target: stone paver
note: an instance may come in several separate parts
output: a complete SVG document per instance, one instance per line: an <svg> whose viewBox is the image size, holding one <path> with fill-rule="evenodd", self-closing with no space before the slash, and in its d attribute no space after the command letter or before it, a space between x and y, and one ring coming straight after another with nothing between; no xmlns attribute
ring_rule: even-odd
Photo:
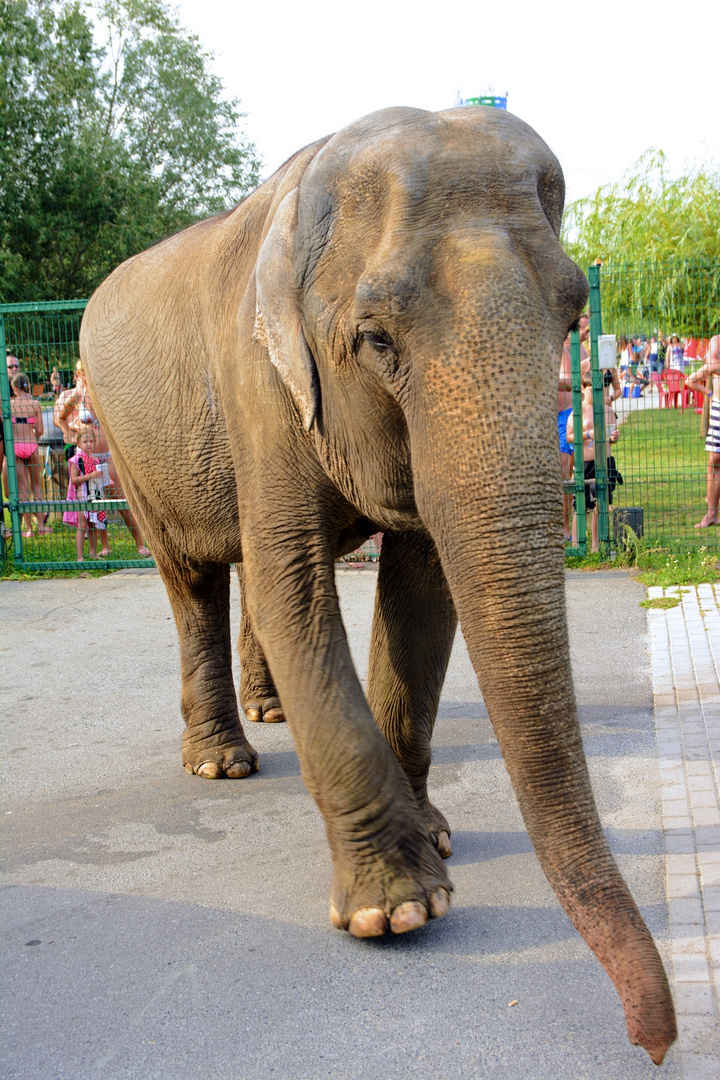
<svg viewBox="0 0 720 1080"><path fill-rule="evenodd" d="M666 855L666 880L672 953L672 977L679 1032L679 1059L683 1080L700 1080L720 1076L720 788L718 770L720 763L720 608L720 586L650 588L649 598L674 597L681 603L672 609L649 609L653 685L659 762L662 781L662 808Z"/></svg>

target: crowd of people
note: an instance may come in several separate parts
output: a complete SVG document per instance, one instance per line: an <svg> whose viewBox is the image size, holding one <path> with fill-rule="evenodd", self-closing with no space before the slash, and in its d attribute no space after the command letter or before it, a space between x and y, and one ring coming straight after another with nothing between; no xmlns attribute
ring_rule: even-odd
<svg viewBox="0 0 720 1080"><path fill-rule="evenodd" d="M124 499L122 489L105 436L88 389L81 360L75 366L74 386L63 390L61 377L56 367L51 374L53 423L61 431L64 442L64 460L67 464L67 476L62 472L63 491L55 496L72 501L92 499ZM10 405L19 495L20 501L42 501L45 497L42 491L39 444L44 432L43 413L40 402L32 396L29 377L20 370L19 358L7 353L7 370L11 391ZM107 514L103 511L77 509L63 513L62 523L75 528L77 562L83 562L86 539L89 559L109 557ZM145 545L137 522L129 508L119 511L135 542L140 557L150 557L151 553ZM35 516L37 535L52 533L52 528L48 523L49 513ZM31 539L35 534L31 514L24 514L22 536ZM4 490L7 491L7 465L2 443L2 473ZM100 539L100 555L96 550Z"/></svg>
<svg viewBox="0 0 720 1080"><path fill-rule="evenodd" d="M672 370L684 372L699 360L704 360L710 342L692 336L682 339L676 333L668 337L660 333L652 333L650 337L640 336L631 337L621 336L618 342L619 362L618 366L620 382L623 388L628 387L627 397L634 392L640 397L653 381L657 382L665 371Z"/></svg>

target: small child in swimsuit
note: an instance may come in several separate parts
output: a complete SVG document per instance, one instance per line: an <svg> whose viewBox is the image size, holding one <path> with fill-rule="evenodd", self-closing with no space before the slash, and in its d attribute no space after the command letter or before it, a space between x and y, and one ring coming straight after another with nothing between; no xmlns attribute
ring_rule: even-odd
<svg viewBox="0 0 720 1080"><path fill-rule="evenodd" d="M79 500L88 499L88 484L92 484L101 491L105 478L104 471L93 456L95 441L95 432L92 423L80 423L78 427L77 438L78 451L69 461L70 484L75 488L76 496ZM107 558L109 554L109 550L106 526L106 515L104 511L90 512L78 511L77 516L76 541L76 554L78 563L84 561L84 539L87 531L89 559L97 558L97 532L101 535L101 556ZM68 490L68 497L74 497Z"/></svg>

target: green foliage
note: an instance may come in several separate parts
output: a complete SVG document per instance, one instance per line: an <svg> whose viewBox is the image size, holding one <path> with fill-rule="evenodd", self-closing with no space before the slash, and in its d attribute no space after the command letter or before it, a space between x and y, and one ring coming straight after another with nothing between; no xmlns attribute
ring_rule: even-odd
<svg viewBox="0 0 720 1080"><path fill-rule="evenodd" d="M259 163L254 147L241 135L239 101L224 99L220 80L209 71L210 59L196 37L185 32L164 0L100 0L84 5L77 0L0 0L0 300L10 301L87 296L116 264L167 234L234 204L257 184Z"/></svg>
<svg viewBox="0 0 720 1080"><path fill-rule="evenodd" d="M658 334L688 336L708 339L720 330L720 256L713 260L667 260L659 262L624 264L610 260L602 269L603 332L629 336Z"/></svg>
<svg viewBox="0 0 720 1080"><path fill-rule="evenodd" d="M672 259L687 260L716 260L720 251L720 174L717 169L708 166L675 180L668 178L666 160L662 151L651 149L643 154L620 182L600 187L593 196L570 203L564 217L562 240L568 254L583 268L599 258L604 262L631 263Z"/></svg>

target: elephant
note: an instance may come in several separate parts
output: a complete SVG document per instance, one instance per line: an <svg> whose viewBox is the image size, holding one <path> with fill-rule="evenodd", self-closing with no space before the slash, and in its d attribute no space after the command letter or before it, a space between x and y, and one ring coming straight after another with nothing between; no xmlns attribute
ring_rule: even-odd
<svg viewBox="0 0 720 1080"><path fill-rule="evenodd" d="M287 718L306 786L323 816L334 867L329 921L359 938L411 931L448 912L452 887L442 857L450 854L450 826L427 794L431 736L458 618L534 850L560 902L613 981L624 1007L629 1036L659 1064L677 1033L668 982L654 942L615 864L600 825L583 752L570 666L565 605L562 494L556 420L557 371L564 339L587 303L588 281L559 245L565 181L555 156L530 126L503 110L468 106L434 113L404 107L378 111L301 150L233 210L191 226L122 264L96 289L83 318L80 347L92 396L125 491L167 588L180 640L184 766L202 778L244 778L257 768L257 755L244 735L232 675L229 618L230 565L239 567L243 609L241 701L252 720ZM378 572L367 696L352 665L335 584L334 560L377 531L385 532Z"/></svg>

